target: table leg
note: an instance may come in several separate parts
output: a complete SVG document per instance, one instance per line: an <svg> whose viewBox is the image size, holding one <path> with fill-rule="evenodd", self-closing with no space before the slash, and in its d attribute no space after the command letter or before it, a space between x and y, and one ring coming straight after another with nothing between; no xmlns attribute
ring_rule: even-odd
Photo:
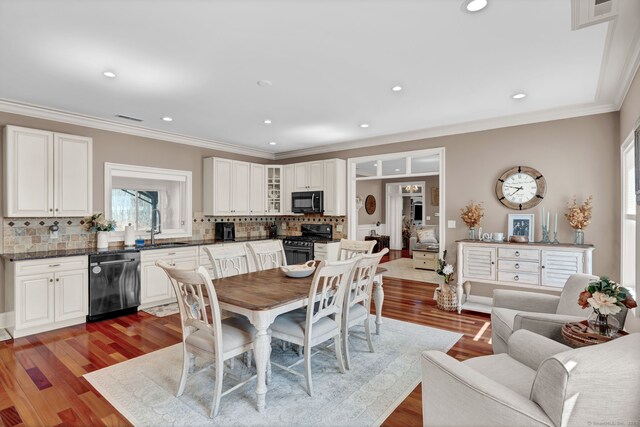
<svg viewBox="0 0 640 427"><path fill-rule="evenodd" d="M375 322L376 324L376 335L379 335L382 323L382 308L384 299L384 295L382 279L382 275L377 275L374 280L374 284L373 297L375 306L376 318Z"/></svg>
<svg viewBox="0 0 640 427"><path fill-rule="evenodd" d="M461 314L462 308L462 300L463 286L462 282L458 281L456 290L456 294L458 302L457 308L458 314Z"/></svg>
<svg viewBox="0 0 640 427"><path fill-rule="evenodd" d="M257 383L256 387L257 403L258 412L262 412L266 406L267 380L268 376L268 368L271 350L271 337L269 333L269 328L271 320L267 313L261 312L257 312L251 322L257 330L254 346L254 355L257 372Z"/></svg>

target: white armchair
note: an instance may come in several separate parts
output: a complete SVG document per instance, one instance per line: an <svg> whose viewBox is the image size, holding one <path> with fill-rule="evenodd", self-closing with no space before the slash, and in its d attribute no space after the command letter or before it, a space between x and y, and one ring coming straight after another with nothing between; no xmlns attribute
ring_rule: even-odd
<svg viewBox="0 0 640 427"><path fill-rule="evenodd" d="M577 303L579 295L596 276L581 274L573 274L568 279L560 296L550 295L523 291L501 290L493 290L493 307L491 315L493 353L503 353L507 351L507 342L513 332L520 329L526 329L562 343L561 329L564 323L580 321L586 319L591 311L581 308ZM625 308L617 317L623 325L626 312Z"/></svg>
<svg viewBox="0 0 640 427"><path fill-rule="evenodd" d="M636 403L640 391L640 334L631 334L604 344L574 349L526 330L518 330L508 340L508 353L473 358L461 362L439 351L427 351L422 353L423 426L556 426L613 425L630 425L640 419L640 406ZM612 362L621 369L611 367Z"/></svg>

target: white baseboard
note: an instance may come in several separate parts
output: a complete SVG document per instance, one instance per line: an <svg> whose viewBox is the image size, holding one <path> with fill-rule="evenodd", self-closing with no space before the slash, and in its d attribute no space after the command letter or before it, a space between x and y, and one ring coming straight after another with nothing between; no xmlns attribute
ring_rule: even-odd
<svg viewBox="0 0 640 427"><path fill-rule="evenodd" d="M0 328L8 328L6 327L12 326L10 321L12 318L12 313L0 313Z"/></svg>

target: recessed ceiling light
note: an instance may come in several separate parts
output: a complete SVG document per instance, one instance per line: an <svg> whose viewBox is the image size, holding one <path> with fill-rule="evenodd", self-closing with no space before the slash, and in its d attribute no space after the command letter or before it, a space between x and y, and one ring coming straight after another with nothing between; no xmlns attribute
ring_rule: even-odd
<svg viewBox="0 0 640 427"><path fill-rule="evenodd" d="M277 145L277 143L273 141L272 141L268 143L269 145L273 146Z"/></svg>
<svg viewBox="0 0 640 427"><path fill-rule="evenodd" d="M466 0L464 4L465 9L470 12L476 12L480 11L486 7L488 3L487 0Z"/></svg>
<svg viewBox="0 0 640 427"><path fill-rule="evenodd" d="M256 82L258 83L257 84L262 87L269 87L273 85L273 83L271 81L267 80L260 80Z"/></svg>
<svg viewBox="0 0 640 427"><path fill-rule="evenodd" d="M395 171L396 172L400 172L400 169L396 168Z"/></svg>
<svg viewBox="0 0 640 427"><path fill-rule="evenodd" d="M391 90L395 92L398 92L403 90L402 86L397 85L393 87L392 88Z"/></svg>
<svg viewBox="0 0 640 427"><path fill-rule="evenodd" d="M365 123L363 123L359 125L361 128L368 128L369 126L369 124Z"/></svg>
<svg viewBox="0 0 640 427"><path fill-rule="evenodd" d="M525 98L527 95L524 93L520 92L518 93L514 93L516 94L512 95L512 98L517 100Z"/></svg>
<svg viewBox="0 0 640 427"><path fill-rule="evenodd" d="M172 122L173 120L173 118L168 116L164 116L163 118L162 116L162 120L166 122Z"/></svg>
<svg viewBox="0 0 640 427"><path fill-rule="evenodd" d="M110 78L115 78L117 76L115 72L111 71L105 71L104 70L103 75Z"/></svg>
<svg viewBox="0 0 640 427"><path fill-rule="evenodd" d="M269 119L265 119L267 120L264 120L264 124L270 124L273 122Z"/></svg>

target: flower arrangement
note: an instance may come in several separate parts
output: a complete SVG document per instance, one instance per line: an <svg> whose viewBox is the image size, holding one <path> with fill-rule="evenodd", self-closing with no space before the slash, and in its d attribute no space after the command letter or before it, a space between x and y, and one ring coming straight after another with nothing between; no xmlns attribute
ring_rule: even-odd
<svg viewBox="0 0 640 427"><path fill-rule="evenodd" d="M88 217L84 218L85 223L84 226L87 231L94 232L108 232L116 230L116 222L112 220L108 220L104 218L103 213L96 213Z"/></svg>
<svg viewBox="0 0 640 427"><path fill-rule="evenodd" d="M472 203L461 209L461 218L466 225L470 228L474 228L478 226L484 214L484 209L480 204Z"/></svg>
<svg viewBox="0 0 640 427"><path fill-rule="evenodd" d="M454 271L454 267L450 264L446 264L446 257L447 253L446 249L443 253L443 258L439 259L437 273L438 275L443 276L444 284L448 284L453 276Z"/></svg>
<svg viewBox="0 0 640 427"><path fill-rule="evenodd" d="M613 315L619 313L623 306L630 309L637 307L637 304L631 295L630 291L622 286L606 277L599 277L601 279L590 282L583 292L579 293L578 304L584 309L592 307L597 314L608 315Z"/></svg>
<svg viewBox="0 0 640 427"><path fill-rule="evenodd" d="M565 216L569 222L570 226L575 230L581 230L587 227L590 223L592 215L592 203L593 197L589 196L585 202L581 205L578 205L576 197L574 196L573 200L568 206L568 210Z"/></svg>

